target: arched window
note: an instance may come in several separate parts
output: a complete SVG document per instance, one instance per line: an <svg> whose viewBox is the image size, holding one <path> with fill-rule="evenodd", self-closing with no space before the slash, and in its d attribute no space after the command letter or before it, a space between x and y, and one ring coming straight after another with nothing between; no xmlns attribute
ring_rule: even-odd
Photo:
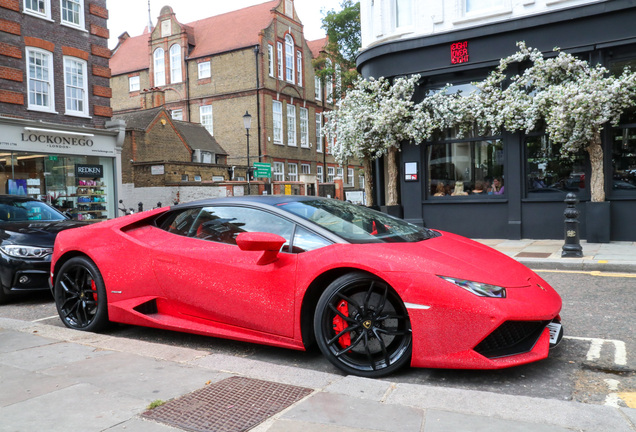
<svg viewBox="0 0 636 432"><path fill-rule="evenodd" d="M166 84L165 77L165 69L164 50L161 48L157 48L154 52L154 86L162 86Z"/></svg>
<svg viewBox="0 0 636 432"><path fill-rule="evenodd" d="M286 80L291 83L294 83L295 77L295 66L294 43L293 38L289 34L285 36L285 60L286 76Z"/></svg>
<svg viewBox="0 0 636 432"><path fill-rule="evenodd" d="M181 48L179 44L173 44L170 49L170 61L171 83L177 83L182 82L182 77L181 54Z"/></svg>

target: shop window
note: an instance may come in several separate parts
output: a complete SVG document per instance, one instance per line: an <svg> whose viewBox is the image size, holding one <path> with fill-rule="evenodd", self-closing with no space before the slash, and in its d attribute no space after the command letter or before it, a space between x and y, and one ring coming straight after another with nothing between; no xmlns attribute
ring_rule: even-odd
<svg viewBox="0 0 636 432"><path fill-rule="evenodd" d="M181 47L177 44L173 44L170 49L170 61L171 83L180 83L182 80L182 74L181 51Z"/></svg>
<svg viewBox="0 0 636 432"><path fill-rule="evenodd" d="M165 77L165 73L164 50L161 48L157 48L154 52L153 56L154 60L154 86L162 86L166 84Z"/></svg>
<svg viewBox="0 0 636 432"><path fill-rule="evenodd" d="M562 158L560 154L561 146L551 142L545 135L526 137L526 197L531 198L537 198L549 200L553 198L563 201L567 193L581 194L585 189L585 159L582 152L571 157Z"/></svg>
<svg viewBox="0 0 636 432"><path fill-rule="evenodd" d="M54 101L53 70L52 53L36 48L26 47L27 63L28 95L28 109L51 112L55 112Z"/></svg>
<svg viewBox="0 0 636 432"><path fill-rule="evenodd" d="M632 123L621 127L612 128L612 188L611 195L616 196L636 196L636 123Z"/></svg>
<svg viewBox="0 0 636 432"><path fill-rule="evenodd" d="M283 129L282 110L282 103L279 101L273 101L273 138L274 144L283 144L283 132L282 127Z"/></svg>
<svg viewBox="0 0 636 432"><path fill-rule="evenodd" d="M24 12L33 15L46 18L51 18L51 13L50 0L24 0Z"/></svg>
<svg viewBox="0 0 636 432"><path fill-rule="evenodd" d="M494 197L502 197L505 191L504 178L504 154L502 141L498 139L487 140L441 143L430 144L427 149L429 198L443 197L446 199L466 196L483 197L490 195Z"/></svg>
<svg viewBox="0 0 636 432"><path fill-rule="evenodd" d="M61 20L62 24L64 24L80 28L84 28L84 0L62 0L61 5Z"/></svg>
<svg viewBox="0 0 636 432"><path fill-rule="evenodd" d="M198 79L210 78L211 76L211 68L210 61L204 61L206 62L202 62L198 63Z"/></svg>
<svg viewBox="0 0 636 432"><path fill-rule="evenodd" d="M66 109L65 114L70 115L88 117L89 113L87 79L87 63L83 60L71 57L64 57L65 102Z"/></svg>

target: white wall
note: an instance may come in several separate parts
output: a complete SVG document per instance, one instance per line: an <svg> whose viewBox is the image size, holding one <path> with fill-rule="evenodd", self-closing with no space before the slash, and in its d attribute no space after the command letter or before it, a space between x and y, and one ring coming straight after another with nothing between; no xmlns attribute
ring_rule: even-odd
<svg viewBox="0 0 636 432"><path fill-rule="evenodd" d="M135 188L133 184L123 184L119 198L127 209L130 208L137 212L139 202L143 203L144 210L148 210L156 207L157 203L161 202L163 206L173 205L177 198L181 204L183 203L201 199L225 197L227 189L225 187L211 186L159 187L155 187ZM117 216L123 215L122 211L117 210ZM120 203L117 208L121 207Z"/></svg>
<svg viewBox="0 0 636 432"><path fill-rule="evenodd" d="M611 0L411 0L410 11L406 24L400 27L396 27L396 2L405 0L361 0L361 12L362 50L376 44L393 40L425 36L502 21L598 2ZM469 9L472 5L473 10L466 11L468 1Z"/></svg>

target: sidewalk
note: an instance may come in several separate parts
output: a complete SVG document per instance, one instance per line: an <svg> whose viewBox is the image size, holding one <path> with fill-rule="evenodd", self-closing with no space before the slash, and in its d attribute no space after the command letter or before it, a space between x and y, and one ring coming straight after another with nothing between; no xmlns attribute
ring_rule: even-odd
<svg viewBox="0 0 636 432"><path fill-rule="evenodd" d="M207 431L224 432L461 432L636 432L636 409L441 387L430 385L407 384L320 372L237 357L98 334L79 332L64 328L0 317L0 432L68 431L151 432ZM582 242L583 258L561 258L562 240L477 240L493 247L533 268L575 271L636 272L636 243L589 244ZM167 402L149 412L146 408L154 401Z"/></svg>
<svg viewBox="0 0 636 432"><path fill-rule="evenodd" d="M326 373L201 351L78 331L0 317L0 432L61 431L163 432L188 430L224 432L364 432L378 431L385 432L574 432L636 432L636 409L440 387L429 385L406 384ZM168 402L148 412L148 404L159 400Z"/></svg>
<svg viewBox="0 0 636 432"><path fill-rule="evenodd" d="M624 272L636 273L636 242L587 243L584 239L581 242L583 257L579 258L565 258L561 256L564 240L528 240L475 239L479 242L494 248L533 269L547 269L560 270L583 271Z"/></svg>

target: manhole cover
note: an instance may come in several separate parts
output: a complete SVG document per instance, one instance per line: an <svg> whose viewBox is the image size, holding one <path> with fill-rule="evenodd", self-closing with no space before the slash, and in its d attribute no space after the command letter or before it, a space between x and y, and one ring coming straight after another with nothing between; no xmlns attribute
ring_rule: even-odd
<svg viewBox="0 0 636 432"><path fill-rule="evenodd" d="M200 432L239 432L246 431L312 393L312 389L241 377L231 377L170 401L154 409L143 413L144 417L186 430Z"/></svg>
<svg viewBox="0 0 636 432"><path fill-rule="evenodd" d="M553 254L549 253L531 252L521 252L515 255L516 257L527 258L547 258L551 256Z"/></svg>

